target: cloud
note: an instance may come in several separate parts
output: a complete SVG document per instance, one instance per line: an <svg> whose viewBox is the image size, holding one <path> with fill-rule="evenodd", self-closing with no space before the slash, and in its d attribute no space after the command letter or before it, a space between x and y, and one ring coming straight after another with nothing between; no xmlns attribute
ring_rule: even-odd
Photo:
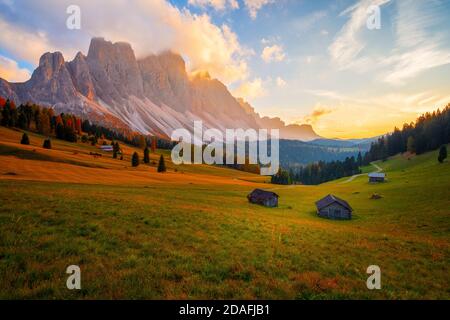
<svg viewBox="0 0 450 320"><path fill-rule="evenodd" d="M367 8L371 5L382 6L391 0L360 0L359 2L343 11L340 16L350 15L349 19L342 28L328 49L332 60L340 71L347 69L360 73L372 73L376 79L395 85L404 85L409 80L430 69L450 63L450 51L448 47L448 34L439 31L439 23L445 21L441 12L445 12L444 3L438 1L428 2L405 0L396 2L396 14L393 19L394 35L394 46L386 49L387 53L378 55L370 54L370 50L366 50L368 46L365 35L369 32L366 28L366 22L368 17ZM382 29L387 26L382 25Z"/></svg>
<svg viewBox="0 0 450 320"><path fill-rule="evenodd" d="M23 59L35 65L43 52L57 50L62 51L66 59L71 59L80 48L85 54L91 37L100 36L112 41L126 41L130 43L139 57L169 49L178 52L187 58L190 71L208 70L212 77L219 79L227 84L248 78L247 60L252 51L241 45L236 34L226 25L216 26L207 14L196 15L185 9L179 9L165 0L136 0L131 2L122 0L80 0L76 3L81 7L81 30L67 30L66 25L66 8L74 2L70 0L62 0L57 2L50 0L42 0L38 2L30 0L14 2L14 11L0 2L0 47L15 59Z"/></svg>
<svg viewBox="0 0 450 320"><path fill-rule="evenodd" d="M285 80L280 77L277 77L276 79L276 83L278 87L285 87L286 85L287 84Z"/></svg>
<svg viewBox="0 0 450 320"><path fill-rule="evenodd" d="M41 55L46 52L56 50L56 47L51 44L45 32L35 30L31 31L17 25L11 24L3 20L0 15L0 43L2 48L7 51L18 60L25 60L35 65L37 64ZM27 47L23 47L25 43Z"/></svg>
<svg viewBox="0 0 450 320"><path fill-rule="evenodd" d="M372 5L382 6L391 0L360 0L359 2L340 13L340 16L350 15L350 19L345 24L340 31L329 48L329 53L334 61L341 69L345 69L351 67L354 61L365 47L366 44L361 35L365 29L368 16L367 12L367 8Z"/></svg>
<svg viewBox="0 0 450 320"><path fill-rule="evenodd" d="M262 50L261 58L267 63L274 61L275 61L279 62L284 60L286 56L284 52L282 47L278 45L274 45L272 46L268 46L264 47L263 52Z"/></svg>
<svg viewBox="0 0 450 320"><path fill-rule="evenodd" d="M257 98L265 95L266 91L264 87L264 83L262 79L260 78L255 78L254 80L250 81L243 82L236 90L233 90L233 95L236 97L241 97L247 99Z"/></svg>
<svg viewBox="0 0 450 320"><path fill-rule="evenodd" d="M20 68L17 62L6 57L0 55L0 77L10 82L23 82L28 80L31 76L30 72L24 68Z"/></svg>
<svg viewBox="0 0 450 320"><path fill-rule="evenodd" d="M390 58L392 67L382 76L383 81L396 85L401 85L406 83L406 80L412 78L429 69L450 63L450 51L441 50L435 45L432 44L427 46L415 48L415 49L407 52L395 55Z"/></svg>
<svg viewBox="0 0 450 320"><path fill-rule="evenodd" d="M304 121L309 124L316 124L319 119L320 118L325 115L332 113L334 111L330 108L328 108L319 104L317 104L314 108L312 112L304 118Z"/></svg>
<svg viewBox="0 0 450 320"><path fill-rule="evenodd" d="M317 11L310 14L306 16L302 17L299 18L294 21L294 27L299 31L304 32L309 30L316 24L321 20L326 17L327 17L327 15L326 11L321 10L323 11Z"/></svg>
<svg viewBox="0 0 450 320"><path fill-rule="evenodd" d="M239 9L239 3L235 0L189 0L188 3L190 5L199 7L203 8L210 7L217 11L222 11L228 8L235 9Z"/></svg>
<svg viewBox="0 0 450 320"><path fill-rule="evenodd" d="M416 76L427 70L450 63L450 50L448 46L449 39L448 35L436 30L439 30L439 24L446 21L441 12L445 12L445 8L441 7L444 4L437 2L426 3L418 1L411 1L405 0L397 2L397 16L395 20L396 36L396 40L397 46L389 57L386 57L382 63L387 64L389 68L382 74L382 80L391 84L400 85L405 84L407 80Z"/></svg>
<svg viewBox="0 0 450 320"><path fill-rule="evenodd" d="M257 18L258 11L264 6L269 4L274 2L272 1L274 0L244 0L244 3L246 7L249 12L250 16L253 20Z"/></svg>

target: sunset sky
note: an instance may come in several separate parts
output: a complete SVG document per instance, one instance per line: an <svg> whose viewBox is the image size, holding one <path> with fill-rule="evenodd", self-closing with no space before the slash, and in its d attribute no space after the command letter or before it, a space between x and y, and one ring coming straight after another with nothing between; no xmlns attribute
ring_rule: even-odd
<svg viewBox="0 0 450 320"><path fill-rule="evenodd" d="M87 53L90 37L101 36L112 41L126 41L132 44L138 57L168 49L181 53L188 63L189 71L208 71L213 76L224 82L236 96L242 96L263 116L278 116L287 123L310 123L320 135L332 138L352 138L369 137L387 132L422 113L450 104L450 0L339 0L335 1L299 0L104 0L21 1L0 0L0 76L10 81L24 81L29 78L42 53L49 51L61 51L67 60L72 60L78 50ZM73 3L81 7L81 30L66 29L66 8ZM381 15L381 29L369 30L366 25L368 17L367 8L371 5L379 5Z"/></svg>

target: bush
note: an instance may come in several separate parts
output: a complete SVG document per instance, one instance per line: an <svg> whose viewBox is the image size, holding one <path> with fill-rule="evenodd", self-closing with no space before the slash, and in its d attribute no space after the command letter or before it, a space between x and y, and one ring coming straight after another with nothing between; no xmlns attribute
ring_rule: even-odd
<svg viewBox="0 0 450 320"><path fill-rule="evenodd" d="M159 161L157 171L161 173L164 172L166 172L166 168L164 159L163 155L161 155Z"/></svg>
<svg viewBox="0 0 450 320"><path fill-rule="evenodd" d="M25 133L24 133L21 139L21 142L20 143L24 145L29 145L30 143L28 135Z"/></svg>
<svg viewBox="0 0 450 320"><path fill-rule="evenodd" d="M132 156L132 158L131 162L133 167L137 167L139 164L139 154L138 156L137 152L134 152Z"/></svg>
<svg viewBox="0 0 450 320"><path fill-rule="evenodd" d="M52 149L51 142L50 138L46 138L48 139L45 139L43 144L43 148L48 149Z"/></svg>

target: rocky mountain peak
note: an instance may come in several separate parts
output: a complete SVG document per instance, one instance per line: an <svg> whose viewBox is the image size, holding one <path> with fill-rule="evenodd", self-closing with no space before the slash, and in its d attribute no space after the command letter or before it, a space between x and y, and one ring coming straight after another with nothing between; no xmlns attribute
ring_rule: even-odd
<svg viewBox="0 0 450 320"><path fill-rule="evenodd" d="M229 128L279 128L282 136L294 139L309 140L317 136L310 126L287 126L279 119L260 117L249 104L232 96L228 89L222 82L213 78L205 71L188 74L185 61L181 55L171 51L167 51L137 60L130 44L122 42L113 43L102 38L92 38L87 56L79 51L72 61L66 63L61 52L46 53L40 58L39 66L34 72L31 79L24 83L11 84L0 79L0 96L13 99L18 104L30 101L45 105L51 105L60 112L70 112L116 128L120 125L145 134L157 134L170 136L173 130L182 127L192 130L193 120L203 120L205 127L222 129Z"/></svg>
<svg viewBox="0 0 450 320"><path fill-rule="evenodd" d="M61 52L56 52L52 53L48 52L41 56L39 63L39 67L35 71L33 74L34 77L39 76L41 81L47 81L51 79L54 75L59 73L64 67L64 62L65 64L64 58Z"/></svg>

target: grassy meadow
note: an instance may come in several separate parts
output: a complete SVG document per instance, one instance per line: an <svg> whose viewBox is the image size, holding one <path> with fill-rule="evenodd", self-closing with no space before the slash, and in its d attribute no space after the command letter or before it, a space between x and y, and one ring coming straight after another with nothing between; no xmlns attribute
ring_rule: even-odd
<svg viewBox="0 0 450 320"><path fill-rule="evenodd" d="M126 159L120 161L88 144L52 140L53 150L41 149L43 137L29 133L31 146L19 145L22 132L0 128L0 299L301 299L450 299L450 162L438 164L436 151L415 157L398 156L377 164L387 172L388 182L380 184L369 184L364 174L347 183L346 178L316 186L280 186L267 184L267 178L238 171L214 166L173 166L168 153L159 150L151 156L152 164L131 168L130 156L135 148L122 145ZM354 219L350 221L332 221L316 217L314 202L330 193L346 199L354 209ZM271 209L249 204L245 196L256 187L270 189L280 195L280 208ZM81 266L81 290L67 290L65 268L73 264ZM368 290L366 285L368 265L377 265L381 267L382 290ZM168 173L156 173L156 167L161 152L165 155ZM383 196L378 200L369 199L374 192ZM94 158L89 152L103 153L102 157ZM366 167L362 172L368 172L376 168Z"/></svg>

